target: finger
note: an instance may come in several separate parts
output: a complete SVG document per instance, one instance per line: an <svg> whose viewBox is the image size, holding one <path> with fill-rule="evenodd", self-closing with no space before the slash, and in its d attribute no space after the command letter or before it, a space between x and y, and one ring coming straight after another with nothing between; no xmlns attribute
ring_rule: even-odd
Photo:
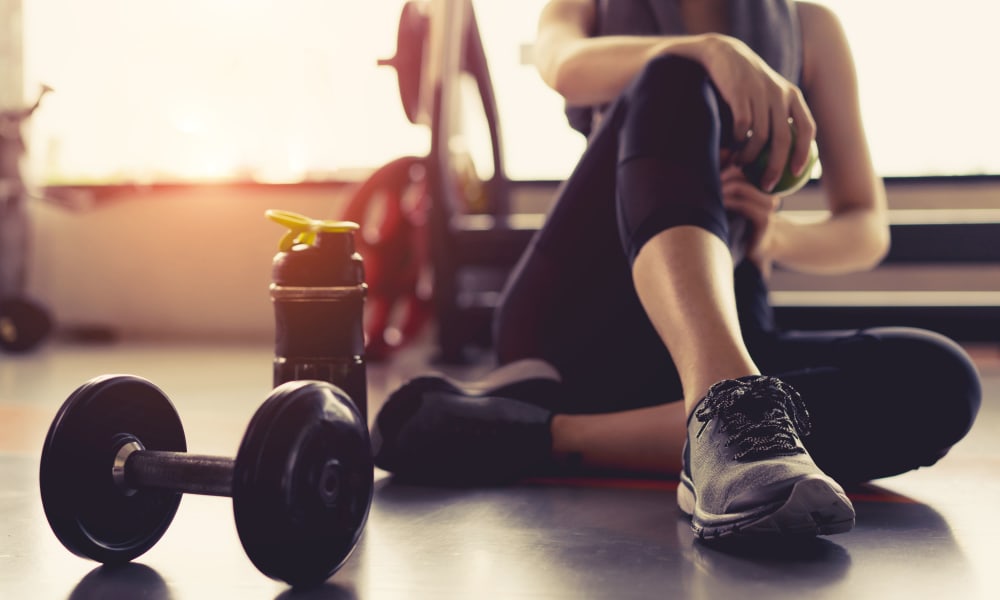
<svg viewBox="0 0 1000 600"><path fill-rule="evenodd" d="M790 162L791 171L797 176L801 174L808 164L810 147L816 135L816 123L800 92L796 88L790 108L790 115L795 132L795 141Z"/></svg>
<svg viewBox="0 0 1000 600"><path fill-rule="evenodd" d="M733 116L733 150L740 153L752 139L754 134L752 129L753 125L753 116L751 106L749 101L745 101L729 105Z"/></svg>
<svg viewBox="0 0 1000 600"><path fill-rule="evenodd" d="M720 179L724 184L731 181L745 181L746 178L741 167L735 164L731 164L722 169L720 175Z"/></svg>
<svg viewBox="0 0 1000 600"><path fill-rule="evenodd" d="M761 152L768 141L770 125L770 119L767 102L763 98L759 97L751 99L751 104L752 124L751 129L752 133L740 154L740 164L746 164L753 162Z"/></svg>
<svg viewBox="0 0 1000 600"><path fill-rule="evenodd" d="M723 182L722 191L724 204L728 202L733 205L743 205L747 206L756 205L766 205L770 202L760 200L762 195L752 184L737 180L731 180Z"/></svg>
<svg viewBox="0 0 1000 600"><path fill-rule="evenodd" d="M732 165L732 161L734 154L733 150L727 147L723 147L719 149L719 156L718 158L720 167L720 171L724 171Z"/></svg>
<svg viewBox="0 0 1000 600"><path fill-rule="evenodd" d="M755 229L759 231L766 228L769 218L769 214L751 205L737 201L734 201L726 206L727 211L741 216L751 223Z"/></svg>
<svg viewBox="0 0 1000 600"><path fill-rule="evenodd" d="M741 176L739 177L732 177L722 181L722 189L723 195L730 195L744 200L761 202L760 198L767 198L767 196L758 190L755 185L747 181Z"/></svg>
<svg viewBox="0 0 1000 600"><path fill-rule="evenodd" d="M761 193L756 187L749 183L738 181L731 181L723 184L723 203L726 208L738 209L742 212L744 210L752 210L766 216L776 211L780 203L780 197Z"/></svg>
<svg viewBox="0 0 1000 600"><path fill-rule="evenodd" d="M761 179L763 191L768 192L772 191L780 179L789 159L791 144L791 129L789 125L785 106L781 103L772 104L770 141L770 151L767 164Z"/></svg>

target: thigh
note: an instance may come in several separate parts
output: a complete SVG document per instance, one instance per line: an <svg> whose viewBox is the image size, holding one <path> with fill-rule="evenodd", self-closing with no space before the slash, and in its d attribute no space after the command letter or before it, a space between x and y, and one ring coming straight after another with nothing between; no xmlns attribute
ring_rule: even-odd
<svg viewBox="0 0 1000 600"><path fill-rule="evenodd" d="M632 285L630 268L619 237L616 219L616 168L618 149L618 130L624 109L620 101L610 108L601 126L593 135L577 167L560 188L549 215L511 275L503 293L494 321L494 337L498 361L502 364L522 358L543 358L554 365L577 397L585 391L587 398L609 398L609 388L618 386L617 396L631 396L630 388L649 388L651 378L671 380L672 362L644 312ZM656 363L661 369L653 371L647 365ZM577 408L591 403L580 402Z"/></svg>

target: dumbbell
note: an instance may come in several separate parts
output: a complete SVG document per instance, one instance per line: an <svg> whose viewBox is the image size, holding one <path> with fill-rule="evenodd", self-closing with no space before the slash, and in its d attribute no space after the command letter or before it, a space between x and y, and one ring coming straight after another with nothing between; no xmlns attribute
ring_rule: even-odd
<svg viewBox="0 0 1000 600"><path fill-rule="evenodd" d="M186 453L186 440L178 415L165 393L146 379L129 375L106 375L91 380L72 393L56 415L45 440L40 463L40 488L45 514L57 538L74 554L108 564L126 563L146 552L160 539L174 517L183 493L231 497L238 535L250 560L263 574L299 587L325 582L347 560L359 540L368 515L373 493L373 463L367 426L349 397L334 385L319 381L291 381L276 388L253 415L234 459Z"/></svg>

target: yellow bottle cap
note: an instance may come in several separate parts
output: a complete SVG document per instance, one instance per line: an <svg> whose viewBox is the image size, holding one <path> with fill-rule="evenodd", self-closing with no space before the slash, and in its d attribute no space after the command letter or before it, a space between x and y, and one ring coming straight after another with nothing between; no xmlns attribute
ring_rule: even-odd
<svg viewBox="0 0 1000 600"><path fill-rule="evenodd" d="M359 224L349 221L319 220L310 218L300 214L289 211L274 209L268 209L265 214L271 220L288 228L289 229L279 242L279 250L287 251L297 244L314 245L318 233L341 233L354 232L360 228Z"/></svg>

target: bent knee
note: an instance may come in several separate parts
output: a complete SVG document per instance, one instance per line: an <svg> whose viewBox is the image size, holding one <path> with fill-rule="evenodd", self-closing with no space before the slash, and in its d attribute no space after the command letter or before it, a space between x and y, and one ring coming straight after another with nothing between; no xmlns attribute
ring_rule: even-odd
<svg viewBox="0 0 1000 600"><path fill-rule="evenodd" d="M686 81L699 84L705 81L708 75L707 71L702 64L697 61L682 56L670 54L664 54L653 58L646 63L637 78L645 83L678 85Z"/></svg>
<svg viewBox="0 0 1000 600"><path fill-rule="evenodd" d="M924 434L935 440L942 453L963 438L971 428L981 406L982 392L978 370L967 352L955 342L942 334L922 329L902 327L882 327L864 330L863 334L877 339L880 356L891 357L889 368L893 373L885 380L891 382L892 389L887 392L901 394L903 401L900 408L911 414L907 418Z"/></svg>
<svg viewBox="0 0 1000 600"><path fill-rule="evenodd" d="M698 150L703 146L718 146L722 121L720 114L722 103L705 69L697 62L678 56L664 55L649 61L625 92L626 113L619 157L620 162L636 156L676 156L682 159L692 152L703 154Z"/></svg>
<svg viewBox="0 0 1000 600"><path fill-rule="evenodd" d="M655 108L657 114L687 120L694 113L704 112L714 101L711 80L705 68L699 63L690 59L674 55L662 55L647 62L626 91L629 98L629 111L645 105L650 105Z"/></svg>

